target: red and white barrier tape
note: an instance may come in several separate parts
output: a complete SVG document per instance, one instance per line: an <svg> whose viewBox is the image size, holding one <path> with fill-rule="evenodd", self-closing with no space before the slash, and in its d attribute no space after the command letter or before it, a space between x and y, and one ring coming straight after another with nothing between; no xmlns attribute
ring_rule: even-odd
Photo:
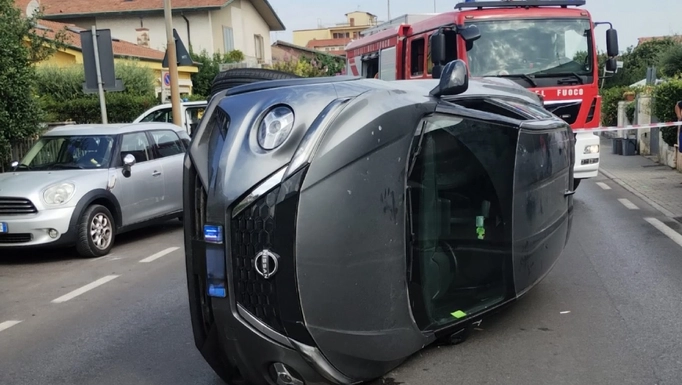
<svg viewBox="0 0 682 385"><path fill-rule="evenodd" d="M633 130L645 128L657 128L675 126L682 126L682 120L677 122L672 122L656 123L636 125L631 125L620 127L616 126L606 127L599 127L591 129L573 129L573 131L578 132L597 132L618 131Z"/></svg>

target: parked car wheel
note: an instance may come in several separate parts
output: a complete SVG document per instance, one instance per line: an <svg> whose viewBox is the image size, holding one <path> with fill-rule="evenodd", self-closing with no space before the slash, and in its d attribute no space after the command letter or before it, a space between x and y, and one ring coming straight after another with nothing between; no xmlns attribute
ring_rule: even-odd
<svg viewBox="0 0 682 385"><path fill-rule="evenodd" d="M115 235L115 224L111 212L105 207L101 205L95 204L90 206L82 213L77 225L78 233L78 237L76 246L78 254L84 257L100 257L108 254L113 246Z"/></svg>
<svg viewBox="0 0 682 385"><path fill-rule="evenodd" d="M582 179L574 179L573 189L574 191L577 190L578 186L579 186Z"/></svg>
<svg viewBox="0 0 682 385"><path fill-rule="evenodd" d="M300 78L300 76L290 73L273 70L257 68L237 68L218 73L218 74L213 81L209 98L218 93L236 86L262 81L267 80L274 80Z"/></svg>

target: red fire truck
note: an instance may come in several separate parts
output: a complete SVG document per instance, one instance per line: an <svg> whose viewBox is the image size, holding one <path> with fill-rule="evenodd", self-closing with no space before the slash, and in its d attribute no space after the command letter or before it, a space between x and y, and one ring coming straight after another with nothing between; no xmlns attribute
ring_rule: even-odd
<svg viewBox="0 0 682 385"><path fill-rule="evenodd" d="M601 24L608 24L609 28L606 32L607 54L606 72L617 71L618 40L616 31L610 23L593 22L590 13L582 7L586 0L526 0L522 1L467 1L456 5L453 12L424 15L407 15L364 32L364 36L351 42L346 48L348 74L385 80L438 78L443 66L449 61L461 59L468 63L471 77L504 77L543 96L546 108L569 123L575 131L576 139L575 188L582 179L597 177L599 161L599 137L589 130L600 127L600 110L598 54L594 29Z"/></svg>

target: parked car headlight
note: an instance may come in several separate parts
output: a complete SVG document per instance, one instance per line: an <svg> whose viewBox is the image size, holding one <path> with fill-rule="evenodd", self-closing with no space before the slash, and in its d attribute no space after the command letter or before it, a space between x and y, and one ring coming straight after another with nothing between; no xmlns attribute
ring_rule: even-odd
<svg viewBox="0 0 682 385"><path fill-rule="evenodd" d="M65 182L67 183L61 183L48 187L43 193L43 198L45 202L50 205L60 205L66 203L73 197L75 190L75 185L72 183Z"/></svg>
<svg viewBox="0 0 682 385"><path fill-rule="evenodd" d="M259 126L257 134L258 138L258 142L261 147L266 150L272 150L280 146L287 138L293 129L294 119L294 113L292 109L286 106L280 105L271 110L262 120Z"/></svg>

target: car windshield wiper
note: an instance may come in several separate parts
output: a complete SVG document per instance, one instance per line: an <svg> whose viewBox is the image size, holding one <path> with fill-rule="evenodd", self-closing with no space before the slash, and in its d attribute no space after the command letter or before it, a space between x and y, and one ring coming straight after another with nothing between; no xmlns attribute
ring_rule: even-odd
<svg viewBox="0 0 682 385"><path fill-rule="evenodd" d="M577 80L579 84L585 84L584 79L580 75L575 72L562 72L558 73L540 73L530 74L537 78L560 77L570 76L572 79L562 79L558 80L558 84L560 85L573 83L574 81L573 79Z"/></svg>
<svg viewBox="0 0 682 385"><path fill-rule="evenodd" d="M521 78L525 80L534 87L538 87L536 83L532 77L526 74L509 74L507 75L494 75L492 76L503 78Z"/></svg>
<svg viewBox="0 0 682 385"><path fill-rule="evenodd" d="M67 169L83 169L83 167L79 165L73 164L55 164L51 166L50 169L58 168Z"/></svg>

